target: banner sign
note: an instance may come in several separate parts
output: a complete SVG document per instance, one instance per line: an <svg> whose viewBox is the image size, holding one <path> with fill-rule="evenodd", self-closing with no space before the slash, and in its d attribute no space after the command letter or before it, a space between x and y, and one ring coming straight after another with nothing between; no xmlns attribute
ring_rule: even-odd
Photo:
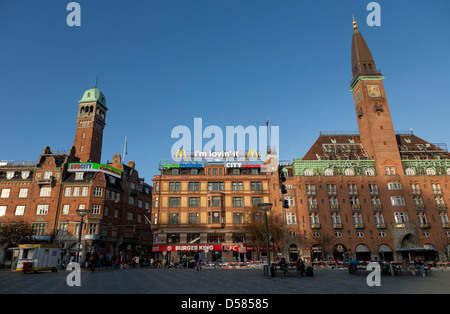
<svg viewBox="0 0 450 314"><path fill-rule="evenodd" d="M196 245L189 244L187 245L156 245L152 247L152 252L164 252L193 251L197 251L195 250L203 251L206 249L210 251L221 251L225 252L234 251L242 253L249 251L256 251L257 247L253 246L249 246L245 244L241 247L238 245L224 245L218 244ZM267 249L265 245L262 245L258 247L260 251L266 251ZM273 247L271 244L270 248L272 251Z"/></svg>
<svg viewBox="0 0 450 314"><path fill-rule="evenodd" d="M85 171L92 172L102 172L113 176L119 178L121 178L122 171L121 171L110 166L97 163L69 163L68 166L68 171L71 172Z"/></svg>

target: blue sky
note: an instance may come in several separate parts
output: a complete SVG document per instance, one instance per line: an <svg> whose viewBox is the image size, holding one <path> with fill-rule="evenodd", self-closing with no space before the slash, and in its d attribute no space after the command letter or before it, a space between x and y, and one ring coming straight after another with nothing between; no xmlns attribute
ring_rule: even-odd
<svg viewBox="0 0 450 314"><path fill-rule="evenodd" d="M204 126L217 125L225 130L226 125L263 126L269 116L271 125L280 126L280 160L290 160L304 156L321 131L358 131L350 85L351 73L350 56L353 14L373 54L376 64L386 78L384 83L395 129L399 131L413 129L415 134L433 143L450 143L449 109L450 35L450 1L377 1L381 7L381 27L369 27L366 22L368 1L232 0L202 0L118 1L114 0L78 1L81 7L81 27L69 27L66 23L68 1L0 0L0 79L1 133L0 160L37 160L45 146L68 150L74 141L78 103L86 89L93 88L97 77L99 89L105 94L109 108L103 142L102 162L106 163L116 153L122 154L125 135L128 139L128 154L125 161L134 160L140 176L149 182L158 171L159 160L170 158L170 148L177 141L170 136L173 127L185 125L193 129L194 117L202 117Z"/></svg>

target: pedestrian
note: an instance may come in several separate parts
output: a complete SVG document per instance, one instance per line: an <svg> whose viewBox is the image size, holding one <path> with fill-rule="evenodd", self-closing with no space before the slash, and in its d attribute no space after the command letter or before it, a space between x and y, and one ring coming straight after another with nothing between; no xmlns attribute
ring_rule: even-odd
<svg viewBox="0 0 450 314"><path fill-rule="evenodd" d="M298 273L299 271L300 273L300 274L303 278L303 274L305 273L305 266L304 262L300 257L296 263Z"/></svg>
<svg viewBox="0 0 450 314"><path fill-rule="evenodd" d="M97 263L97 259L95 254L91 254L89 260L89 266L91 270L92 274L94 272L96 263Z"/></svg>
<svg viewBox="0 0 450 314"><path fill-rule="evenodd" d="M195 252L194 258L195 264L195 268L198 272L199 270L199 265L200 253L197 249Z"/></svg>
<svg viewBox="0 0 450 314"><path fill-rule="evenodd" d="M417 270L418 268L419 274L423 274L421 275L425 276L424 265L422 261L417 258L416 258L414 262L414 265Z"/></svg>

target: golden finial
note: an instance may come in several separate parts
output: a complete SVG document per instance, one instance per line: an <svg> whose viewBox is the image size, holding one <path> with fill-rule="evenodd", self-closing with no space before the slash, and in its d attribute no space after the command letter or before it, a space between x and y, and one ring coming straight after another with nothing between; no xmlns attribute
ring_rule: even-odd
<svg viewBox="0 0 450 314"><path fill-rule="evenodd" d="M357 29L358 27L353 15L352 14L353 20L353 29Z"/></svg>

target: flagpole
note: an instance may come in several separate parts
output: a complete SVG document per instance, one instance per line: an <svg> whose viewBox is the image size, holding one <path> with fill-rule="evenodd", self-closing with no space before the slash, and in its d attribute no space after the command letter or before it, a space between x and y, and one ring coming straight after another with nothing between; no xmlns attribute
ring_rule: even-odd
<svg viewBox="0 0 450 314"><path fill-rule="evenodd" d="M269 148L271 151L271 137L270 130L269 121L269 117L267 120L266 126L267 124L268 130L269 144Z"/></svg>
<svg viewBox="0 0 450 314"><path fill-rule="evenodd" d="M125 156L127 148L127 136L125 136L124 148L122 162L123 164L125 161Z"/></svg>

